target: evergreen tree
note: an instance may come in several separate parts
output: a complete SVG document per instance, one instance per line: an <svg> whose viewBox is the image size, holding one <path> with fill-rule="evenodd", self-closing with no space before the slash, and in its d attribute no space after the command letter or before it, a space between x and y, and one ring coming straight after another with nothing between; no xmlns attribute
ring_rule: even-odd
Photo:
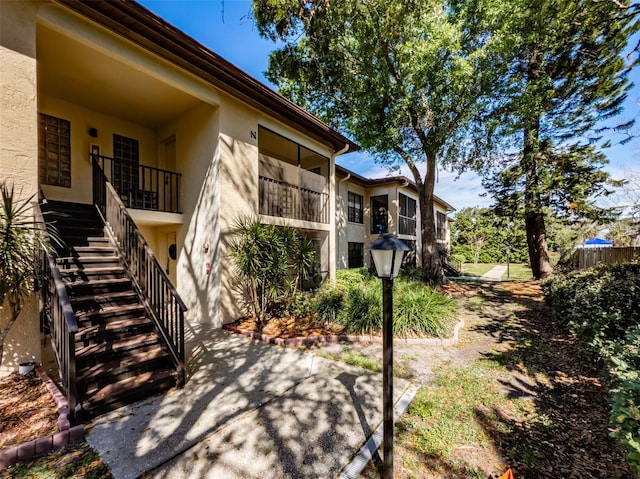
<svg viewBox="0 0 640 479"><path fill-rule="evenodd" d="M510 10L503 24L512 34L513 41L505 55L509 68L501 83L500 97L488 112L496 129L492 131L493 140L518 149L519 153L496 168L486 185L495 198L499 209L510 209L512 213L519 207L525 221L530 261L534 277L543 278L551 274L545 224L545 208L549 207L570 219L582 216L595 217L599 213L588 198L607 193L608 177L600 168L605 162L604 156L594 148L599 138L592 136L598 122L618 114L630 86L626 76L632 65L625 62L623 54L629 36L638 29L639 6L628 1L569 0L509 0Z"/></svg>

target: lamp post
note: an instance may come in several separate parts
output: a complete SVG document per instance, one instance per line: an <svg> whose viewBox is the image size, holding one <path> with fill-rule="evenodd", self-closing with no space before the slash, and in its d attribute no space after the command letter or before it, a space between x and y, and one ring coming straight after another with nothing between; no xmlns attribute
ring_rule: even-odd
<svg viewBox="0 0 640 479"><path fill-rule="evenodd" d="M367 247L371 253L378 277L382 279L383 301L383 433L383 470L382 479L393 479L393 323L393 279L398 275L404 253L410 249L407 245L391 234L386 233L381 235Z"/></svg>

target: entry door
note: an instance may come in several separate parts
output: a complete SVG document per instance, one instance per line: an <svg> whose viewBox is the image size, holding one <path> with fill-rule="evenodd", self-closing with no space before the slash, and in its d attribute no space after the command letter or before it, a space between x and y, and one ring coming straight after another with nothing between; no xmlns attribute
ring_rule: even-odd
<svg viewBox="0 0 640 479"><path fill-rule="evenodd" d="M179 193L176 175L171 174L164 174L160 184L161 202L164 206L166 211L174 212L178 212L178 196ZM176 142L175 135L173 135L161 141L160 146L161 155L160 162L160 167L171 172L176 172Z"/></svg>

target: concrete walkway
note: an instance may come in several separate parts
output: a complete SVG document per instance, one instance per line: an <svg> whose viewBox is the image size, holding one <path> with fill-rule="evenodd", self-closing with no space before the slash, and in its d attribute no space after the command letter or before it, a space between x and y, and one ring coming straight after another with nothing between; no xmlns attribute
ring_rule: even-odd
<svg viewBox="0 0 640 479"><path fill-rule="evenodd" d="M489 280L500 281L503 275L507 269L507 265L499 265L494 267L486 273L482 275L482 279Z"/></svg>
<svg viewBox="0 0 640 479"><path fill-rule="evenodd" d="M115 479L136 478L145 473L145 477L168 478L331 478L340 475L382 420L382 375L298 351L268 345L217 329L212 331L191 331L189 369L191 376L183 389L121 408L94 420L86 439L110 468ZM395 402L409 387L408 381L395 379Z"/></svg>

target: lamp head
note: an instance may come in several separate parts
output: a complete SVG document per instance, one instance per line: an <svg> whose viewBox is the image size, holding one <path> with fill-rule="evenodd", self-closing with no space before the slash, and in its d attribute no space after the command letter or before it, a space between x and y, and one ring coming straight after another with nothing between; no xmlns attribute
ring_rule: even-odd
<svg viewBox="0 0 640 479"><path fill-rule="evenodd" d="M398 276L399 270L402 263L404 252L411 249L394 235L387 233L383 233L365 249L371 251L372 256L378 277L383 278L393 279Z"/></svg>

